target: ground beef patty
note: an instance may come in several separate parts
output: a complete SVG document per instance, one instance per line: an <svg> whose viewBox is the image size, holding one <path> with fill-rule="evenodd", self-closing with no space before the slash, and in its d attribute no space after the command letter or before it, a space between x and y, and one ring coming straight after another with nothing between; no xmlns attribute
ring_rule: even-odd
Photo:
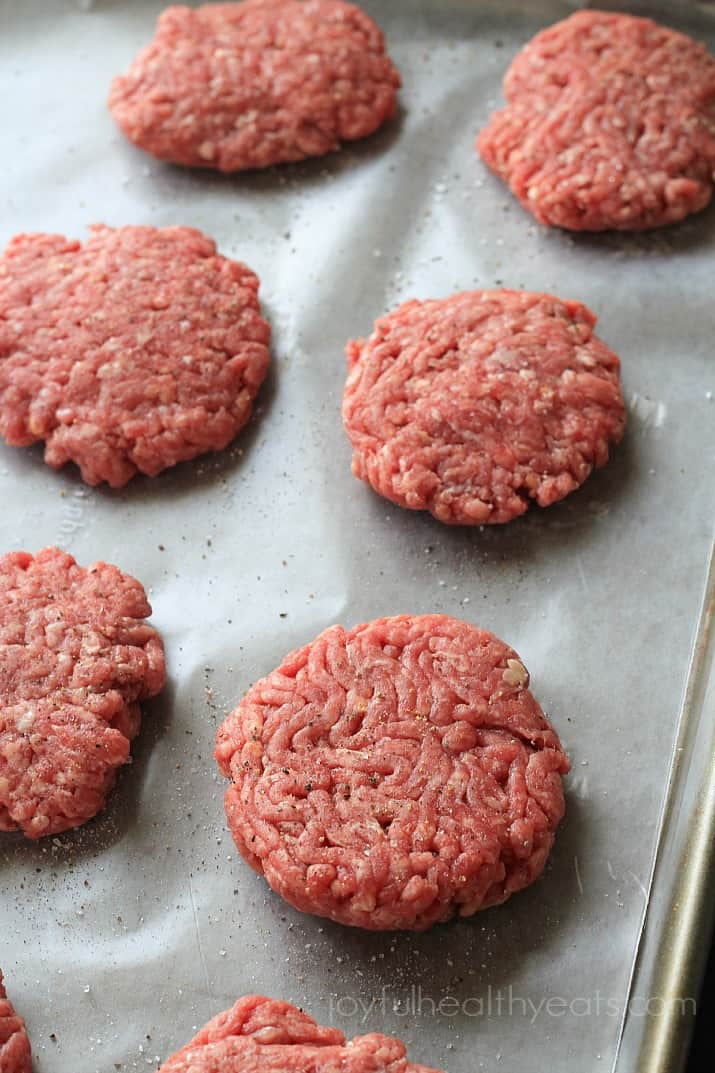
<svg viewBox="0 0 715 1073"><path fill-rule="evenodd" d="M115 229L97 225L85 245L54 235L19 235L11 241L0 263L0 436L17 447L45 440L45 462L57 469L68 461L76 462L86 483L121 487L138 471L152 476L178 462L227 445L250 417L252 402L267 371L270 328L260 315L257 296L259 280L246 266L217 255L214 242L191 228L126 227Z"/></svg>
<svg viewBox="0 0 715 1073"><path fill-rule="evenodd" d="M31 839L76 827L95 815L104 805L119 767L129 761L130 744L140 727L140 701L159 693L165 682L164 648L158 633L143 620L152 612L141 583L102 561L84 569L58 548L47 548L34 557L21 551L0 557L0 831L22 830Z"/></svg>
<svg viewBox="0 0 715 1073"><path fill-rule="evenodd" d="M231 1009L219 1015L206 1025L189 1044L170 1058L160 1068L159 1073L440 1073L436 1070L407 1062L404 1043L378 1033L359 1037L347 1042L339 1030L320 1026L310 1017L289 1003L252 995L239 999Z"/></svg>
<svg viewBox="0 0 715 1073"><path fill-rule="evenodd" d="M377 321L371 338L347 344L349 371L343 402L343 422L353 446L353 472L382 495L405 508L430 511L439 521L455 524L504 523L525 512L532 498L541 506L550 505L578 487L592 470L608 461L609 443L620 440L626 417L619 384L619 359L592 333L597 318L581 304L547 295L503 290L464 292L442 300L411 301Z"/></svg>
<svg viewBox="0 0 715 1073"><path fill-rule="evenodd" d="M218 732L216 755L221 771L233 781L224 798L230 827L241 854L286 900L299 909L347 924L375 930L423 929L458 914L464 917L502 901L540 876L564 811L561 775L568 771L568 761L556 736L527 687L530 677L516 653L489 633L444 615L382 618L347 631L337 625L286 658L277 670L253 686Z"/></svg>
<svg viewBox="0 0 715 1073"><path fill-rule="evenodd" d="M538 34L514 60L503 82L507 107L496 113L477 139L478 150L487 164L509 184L514 194L541 223L576 230L641 230L675 222L703 208L710 200L715 179L715 60L702 44L647 19L595 11L580 12Z"/></svg>
<svg viewBox="0 0 715 1073"><path fill-rule="evenodd" d="M0 970L0 1073L31 1073L31 1050L25 1027L24 1021L16 1014L8 999L3 983L3 976Z"/></svg>
<svg viewBox="0 0 715 1073"><path fill-rule="evenodd" d="M396 113L399 76L385 52L382 33L372 20L358 8L341 0L246 0L242 3L211 4L192 10L187 7L170 7L160 16L154 40L139 54L126 75L115 78L108 103L116 121L130 141L162 160L230 172L319 156L339 147L340 143L366 137Z"/></svg>

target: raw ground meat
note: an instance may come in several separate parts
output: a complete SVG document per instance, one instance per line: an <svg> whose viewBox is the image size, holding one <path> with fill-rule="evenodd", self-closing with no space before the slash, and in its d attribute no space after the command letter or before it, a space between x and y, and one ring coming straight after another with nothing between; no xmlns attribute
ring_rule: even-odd
<svg viewBox="0 0 715 1073"><path fill-rule="evenodd" d="M110 227L96 225L85 245L54 235L19 235L10 242L0 263L0 434L10 445L23 446L46 440L45 461L54 468L75 461L88 485L105 482L120 488L138 471L153 476L171 465L226 446L250 417L252 403L268 369L270 328L259 314L257 277L244 265L217 255L214 242L192 228Z"/></svg>
<svg viewBox="0 0 715 1073"><path fill-rule="evenodd" d="M278 669L252 687L218 732L216 755L222 773L233 781L224 798L229 825L242 856L294 907L341 923L375 930L427 928L456 914L463 916L502 902L541 874L565 808L561 777L570 767L558 739L528 688L529 676L516 653L491 634L441 614L377 619L346 632L340 625L327 629L312 643L286 657Z"/></svg>
<svg viewBox="0 0 715 1073"><path fill-rule="evenodd" d="M0 1073L31 1073L31 1050L25 1027L24 1021L16 1014L7 997L3 982L3 976L0 970Z"/></svg>
<svg viewBox="0 0 715 1073"><path fill-rule="evenodd" d="M231 172L323 155L345 142L366 137L395 115L400 77L385 52L382 32L362 10L340 0L246 0L242 3L211 4L192 10L183 6L169 8L160 16L154 40L139 54L126 75L115 78L108 103L117 123L131 142L162 160Z"/></svg>
<svg viewBox="0 0 715 1073"><path fill-rule="evenodd" d="M189 1044L170 1058L160 1068L159 1073L441 1073L435 1070L408 1062L403 1042L378 1034L371 1034L346 1042L344 1035L336 1029L321 1027L310 1017L289 1003L253 995L240 998L231 1009L219 1015L206 1025Z"/></svg>
<svg viewBox="0 0 715 1073"><path fill-rule="evenodd" d="M484 161L506 181L524 206L542 223L575 230L642 230L672 223L702 209L711 199L715 177L715 57L693 39L641 17L583 10L539 33L514 60L503 82L507 106L495 114L476 141Z"/></svg>
<svg viewBox="0 0 715 1073"><path fill-rule="evenodd" d="M349 372L343 400L343 422L353 446L353 472L386 498L408 509L429 510L439 521L455 524L504 523L525 512L531 499L546 507L580 486L593 469L607 462L610 442L620 441L626 419L619 383L619 359L592 333L597 319L584 305L547 295L503 290L465 292L440 300L409 302L377 321L371 338L347 344Z"/></svg>
<svg viewBox="0 0 715 1073"><path fill-rule="evenodd" d="M152 613L141 583L102 561L83 570L68 553L49 547L34 556L20 551L0 556L0 830L11 831L19 828L29 839L57 833L83 824L102 808L120 767L130 761L130 744L140 727L140 701L160 693L165 681L164 647L158 633L143 620Z"/></svg>

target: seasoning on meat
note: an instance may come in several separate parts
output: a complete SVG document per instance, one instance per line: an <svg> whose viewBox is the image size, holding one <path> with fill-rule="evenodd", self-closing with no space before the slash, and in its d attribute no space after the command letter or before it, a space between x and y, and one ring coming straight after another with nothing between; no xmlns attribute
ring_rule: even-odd
<svg viewBox="0 0 715 1073"><path fill-rule="evenodd" d="M620 441L626 420L619 382L620 359L593 334L596 317L580 303L534 293L500 290L465 292L440 300L409 302L377 321L371 338L347 344L349 371L343 401L343 422L353 446L353 473L389 500L409 509L429 511L441 522L468 525L506 522L526 512L531 499L546 507L580 486L593 469L606 463L610 444Z"/></svg>
<svg viewBox="0 0 715 1073"><path fill-rule="evenodd" d="M213 1019L183 1048L164 1063L157 1073L298 1073L441 1073L439 1071L407 1061L404 1043L377 1033L355 1038L348 1042L339 1030L320 1026L310 1017L289 1003L254 995L240 998L232 1008Z"/></svg>
<svg viewBox="0 0 715 1073"><path fill-rule="evenodd" d="M241 854L285 900L300 910L369 930L422 929L502 902L540 876L565 809L561 777L570 767L557 737L528 688L528 674L517 654L490 633L443 615L400 616L372 621L349 630L331 626L313 642L287 656L277 670L255 684L218 731L216 757L222 773L232 780L224 798L229 826Z"/></svg>
<svg viewBox="0 0 715 1073"><path fill-rule="evenodd" d="M130 761L130 743L140 729L140 702L161 692L165 679L164 647L158 633L144 621L152 612L141 583L102 561L84 569L69 555L56 548L46 548L34 557L22 551L0 556L0 831L20 830L31 839L77 827L102 810L119 768Z"/></svg>
<svg viewBox="0 0 715 1073"><path fill-rule="evenodd" d="M10 445L23 446L45 440L45 461L55 469L75 461L86 483L122 487L138 472L152 476L177 463L226 446L249 419L253 401L268 369L270 328L259 314L257 277L244 265L217 255L214 242L192 228L110 227L96 225L85 245L54 235L19 235L11 241L0 261L0 434Z"/></svg>
<svg viewBox="0 0 715 1073"><path fill-rule="evenodd" d="M138 55L127 73L114 79L108 103L113 116L130 141L163 161L232 172L323 155L345 142L366 137L395 115L400 77L385 51L383 36L376 24L357 7L341 0L246 0L242 3L209 4L194 10L184 6L170 7L161 14L153 41Z"/></svg>
<svg viewBox="0 0 715 1073"><path fill-rule="evenodd" d="M715 181L715 59L701 43L648 19L597 11L582 11L538 34L512 62L503 83L507 107L494 114L476 141L484 161L507 182L518 199L541 223L574 230L644 230L675 222L703 208L710 201Z"/></svg>

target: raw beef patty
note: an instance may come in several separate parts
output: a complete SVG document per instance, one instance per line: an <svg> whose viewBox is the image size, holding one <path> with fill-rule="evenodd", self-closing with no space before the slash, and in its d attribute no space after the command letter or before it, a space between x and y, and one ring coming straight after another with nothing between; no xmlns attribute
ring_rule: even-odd
<svg viewBox="0 0 715 1073"><path fill-rule="evenodd" d="M32 839L78 826L95 815L104 805L118 768L130 760L130 744L140 727L140 701L159 693L165 682L164 648L158 633L143 620L152 612L141 583L102 561L85 569L57 548L48 548L33 557L21 551L0 556L0 830L21 830Z"/></svg>
<svg viewBox="0 0 715 1073"><path fill-rule="evenodd" d="M430 511L439 521L455 524L504 523L525 512L531 499L546 507L580 486L592 470L608 461L609 443L620 440L626 417L619 382L619 359L593 334L596 318L584 305L547 295L502 290L465 292L440 300L409 302L377 321L371 337L347 344L349 372L343 400L343 422L353 446L353 472L382 495L405 508Z"/></svg>
<svg viewBox="0 0 715 1073"><path fill-rule="evenodd" d="M191 228L124 227L117 229L97 225L84 245L55 235L20 235L12 240L0 262L0 436L17 447L45 440L45 461L55 469L74 461L88 484L124 485L138 471L152 476L182 460L225 447L248 420L254 398L267 371L270 328L260 315L257 296L259 280L246 266L217 255L213 241Z"/></svg>
<svg viewBox="0 0 715 1073"><path fill-rule="evenodd" d="M3 976L0 970L0 1073L31 1073L31 1051L23 1020L16 1014L7 997L3 982Z"/></svg>
<svg viewBox="0 0 715 1073"><path fill-rule="evenodd" d="M340 1030L318 1026L313 1019L289 1003L258 996L247 996L238 1000L231 1009L217 1016L198 1033L191 1042L161 1065L159 1073L440 1073L436 1070L407 1062L404 1043L377 1033L359 1037L347 1042Z"/></svg>
<svg viewBox="0 0 715 1073"><path fill-rule="evenodd" d="M442 615L402 616L376 620L347 631L335 625L312 642L286 657L277 670L253 686L218 732L216 755L222 773L233 781L225 796L227 819L240 852L277 892L298 909L371 930L424 929L457 914L463 916L502 902L541 874L565 808L561 778L569 765L558 739L528 688L529 675L515 652L488 632Z"/></svg>
<svg viewBox="0 0 715 1073"><path fill-rule="evenodd" d="M704 207L711 198L715 176L715 57L693 39L641 17L584 10L538 34L514 60L503 81L507 106L495 114L477 139L478 150L487 164L506 181L520 201L542 223L575 230L643 230L678 221Z"/></svg>
<svg viewBox="0 0 715 1073"><path fill-rule="evenodd" d="M231 172L319 156L339 147L340 143L366 137L395 115L400 77L386 54L382 33L372 20L358 8L341 0L246 0L242 3L211 4L192 10L184 6L168 8L160 17L154 39L137 57L126 75L115 78L108 103L116 121L130 141L162 160Z"/></svg>

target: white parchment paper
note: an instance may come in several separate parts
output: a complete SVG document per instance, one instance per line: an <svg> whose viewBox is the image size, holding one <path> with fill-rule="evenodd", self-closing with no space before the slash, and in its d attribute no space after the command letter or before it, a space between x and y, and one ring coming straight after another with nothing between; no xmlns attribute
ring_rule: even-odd
<svg viewBox="0 0 715 1073"><path fill-rule="evenodd" d="M147 707L142 735L105 813L79 831L33 844L0 834L0 965L31 1034L36 1073L105 1073L151 1069L239 995L253 990L288 999L351 1034L382 1030L409 1040L412 1058L456 1073L608 1070L613 1060L645 901L679 705L702 590L715 510L714 208L676 228L641 236L572 236L539 228L476 158L473 137L500 98L500 79L512 55L534 32L576 6L557 2L397 0L364 4L381 22L404 80L401 118L372 139L322 160L254 175L222 177L163 166L123 142L104 107L109 81L150 37L160 3L0 1L0 241L22 230L83 236L90 222L196 225L215 238L222 253L245 260L261 275L263 307L274 325L273 368L254 421L231 450L114 492L86 489L71 469L56 474L42 465L41 450L0 449L0 550L61 544L85 564L102 557L143 580L167 646L170 682L162 698ZM532 673L532 686L572 755L567 817L543 880L499 909L418 935L366 935L301 915L282 903L240 859L227 832L212 751L216 724L253 681L326 626L406 611L451 613L493 630L518 649ZM586 301L600 316L599 333L621 356L630 427L612 462L563 503L508 525L472 531L452 529L389 505L353 479L339 415L346 339L369 332L374 318L401 300L499 284L549 291ZM699 4L632 5L703 37L715 48L715 26Z"/></svg>

